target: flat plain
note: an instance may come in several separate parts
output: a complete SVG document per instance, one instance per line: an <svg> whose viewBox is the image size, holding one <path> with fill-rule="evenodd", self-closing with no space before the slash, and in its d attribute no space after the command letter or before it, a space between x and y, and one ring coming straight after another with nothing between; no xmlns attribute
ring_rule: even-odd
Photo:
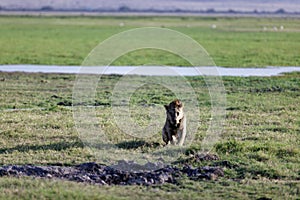
<svg viewBox="0 0 300 200"><path fill-rule="evenodd" d="M300 148L300 117L299 113L300 101L300 73L291 73L276 77L222 77L227 99L226 112L226 122L220 139L214 146L211 153L218 155L220 160L199 162L191 159L186 164L194 166L222 166L226 175L216 180L193 181L186 178L179 179L177 185L169 184L150 186L100 186L56 180L39 179L28 177L0 177L0 198L5 199L142 199L238 199L256 199L260 198L281 199L298 199L300 191ZM292 65L299 66L299 19L243 18L200 18L150 17L146 18L124 17L0 17L0 41L2 48L0 59L0 64L26 64L79 65L93 47L113 34L132 28L146 26L156 26L170 28L187 34L203 45L214 59L217 65L234 67L239 66L251 67L273 65ZM0 164L71 165L87 162L97 161L80 139L73 120L72 105L72 94L76 76L63 74L21 73L8 73L0 72ZM131 151L151 151L162 144L159 133L150 138L144 140L129 138L118 129L111 113L111 99L115 85L122 78L118 76L103 76L98 85L95 99L96 111L100 123L115 144L119 144L124 140L132 140L132 146L121 147ZM201 111L200 126L196 133L195 139L176 165L181 166L181 161L197 153L201 147L201 143L211 120L211 100L203 77L185 77L196 93ZM115 65L136 65L153 63L163 65L189 65L184 60L174 55L154 50L132 52L115 60ZM137 90L130 99L130 105L134 108L143 105L157 105L162 107L176 97L174 93L159 85L151 86L146 85ZM133 112L133 116L139 124L148 124L148 117L145 112L137 113ZM168 81L172 82L174 78L165 76ZM279 30L281 26L285 26L283 30ZM211 28L214 23L217 28Z"/></svg>
<svg viewBox="0 0 300 200"><path fill-rule="evenodd" d="M58 17L3 17L0 18L0 43L2 50L0 53L0 64L36 64L59 65L80 65L91 50L101 42L113 35L129 29L143 27L163 27L178 31L192 38L205 48L209 54L214 60L217 66L234 67L253 67L276 66L299 66L300 62L298 52L300 52L299 41L299 36L300 26L299 19L287 18L246 18L178 17ZM190 64L174 55L152 49L146 50L138 50L125 55L113 63L115 65L134 65L155 64L179 66L185 66Z"/></svg>

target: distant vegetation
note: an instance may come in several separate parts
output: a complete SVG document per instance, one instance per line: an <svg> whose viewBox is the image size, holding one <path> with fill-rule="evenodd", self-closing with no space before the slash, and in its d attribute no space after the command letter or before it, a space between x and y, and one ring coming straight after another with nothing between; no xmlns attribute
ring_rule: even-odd
<svg viewBox="0 0 300 200"><path fill-rule="evenodd" d="M116 9L102 8L91 9L83 8L55 8L51 6L43 6L40 8L11 8L1 7L0 5L0 11L17 11L44 12L56 11L61 12L106 12L129 13L176 13L181 14L179 13L204 14L256 14L254 15L261 14L263 15L268 14L272 14L279 15L286 14L299 15L300 13L300 12L291 12L287 11L282 8L278 9L274 11L258 11L255 9L252 11L241 11L237 9L233 9L223 10L222 11L211 8L200 10L193 10L176 8L174 9L170 8L170 9L159 9L154 8L144 9L140 9L132 8L128 6L120 6L120 7Z"/></svg>

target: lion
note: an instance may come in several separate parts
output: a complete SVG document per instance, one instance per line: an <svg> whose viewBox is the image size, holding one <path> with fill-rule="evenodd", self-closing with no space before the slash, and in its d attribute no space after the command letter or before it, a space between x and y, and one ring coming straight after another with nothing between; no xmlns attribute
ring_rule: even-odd
<svg viewBox="0 0 300 200"><path fill-rule="evenodd" d="M169 144L182 146L185 140L186 134L186 117L183 111L183 105L181 101L177 99L176 99L169 104L164 106L166 110L166 115L167 115L165 124L162 130L162 138L164 142L165 142L167 146Z"/></svg>

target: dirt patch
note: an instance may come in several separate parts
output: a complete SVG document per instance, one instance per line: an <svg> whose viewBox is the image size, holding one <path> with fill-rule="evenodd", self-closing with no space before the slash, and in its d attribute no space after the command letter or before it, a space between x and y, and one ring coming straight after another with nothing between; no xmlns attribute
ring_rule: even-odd
<svg viewBox="0 0 300 200"><path fill-rule="evenodd" d="M112 167L111 167L91 162L73 166L45 166L23 165L8 165L0 167L0 176L16 176L14 177L28 176L52 179L61 179L71 181L88 183L100 185L151 185L167 183L176 184L178 179L181 177L186 176L192 180L214 180L224 175L223 169L219 167L212 167L208 166L196 168L187 165L181 168L173 166L167 166L154 171L132 172L118 170Z"/></svg>

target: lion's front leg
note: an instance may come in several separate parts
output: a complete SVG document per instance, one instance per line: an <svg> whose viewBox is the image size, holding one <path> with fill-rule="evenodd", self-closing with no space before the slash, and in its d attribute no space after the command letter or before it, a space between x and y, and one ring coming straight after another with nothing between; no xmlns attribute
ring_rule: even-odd
<svg viewBox="0 0 300 200"><path fill-rule="evenodd" d="M171 141L172 146L173 145L177 144L178 140L176 135L172 135L171 138L172 138Z"/></svg>
<svg viewBox="0 0 300 200"><path fill-rule="evenodd" d="M186 135L186 117L184 117L183 120L182 129L178 130L179 141L178 145L180 146L184 146L183 145L185 141Z"/></svg>
<svg viewBox="0 0 300 200"><path fill-rule="evenodd" d="M162 138L166 145L168 145L170 141L168 135L168 134L165 129L166 128L163 128L162 133Z"/></svg>

